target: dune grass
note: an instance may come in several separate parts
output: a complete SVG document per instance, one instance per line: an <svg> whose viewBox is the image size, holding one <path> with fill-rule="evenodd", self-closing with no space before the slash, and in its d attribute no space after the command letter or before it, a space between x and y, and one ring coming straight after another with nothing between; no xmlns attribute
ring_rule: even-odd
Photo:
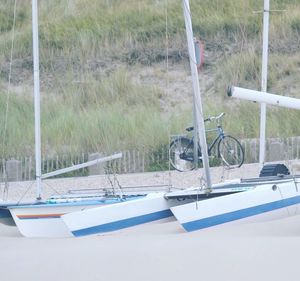
<svg viewBox="0 0 300 281"><path fill-rule="evenodd" d="M91 80L87 83L70 83L70 86L61 88L62 92L42 95L42 142L43 152L48 154L88 152L99 151L109 153L116 151L131 149L154 149L158 145L166 144L172 128L178 131L183 125L181 118L176 120L162 114L159 106L158 97L161 93L158 89L152 86L144 87L133 85L125 70L120 70L101 82ZM32 98L11 92L10 97L9 115L5 141L0 144L4 149L5 155L13 155L17 153L23 153L32 154L34 150L34 115ZM5 112L6 93L1 92L0 112ZM5 125L1 123L1 129Z"/></svg>
<svg viewBox="0 0 300 281"><path fill-rule="evenodd" d="M126 0L75 0L69 1L39 0L40 57L42 100L42 133L43 153L55 153L83 151L101 151L110 152L135 148L157 149L168 144L170 134L184 133L184 128L192 123L192 107L181 107L177 105L168 105L168 113L162 105L167 99L163 89L155 84L144 84L137 79L139 69L165 61L168 47L170 64L183 64L188 60L181 1L175 0ZM213 80L212 90L202 86L205 115L215 115L225 111L224 128L230 133L240 138L258 137L259 105L226 99L226 87L232 85L260 89L261 71L261 50L262 14L252 12L262 10L262 1L250 0L245 1L227 0L191 0L192 17L195 35L205 41L205 74ZM4 157L14 154L31 154L33 150L33 110L32 95L28 90L32 85L31 0L18 1L16 20L12 84L10 92L7 129L4 133L4 117L0 121L1 142L0 150ZM298 0L271 0L271 9L286 10L271 16L270 27L270 47L268 88L270 92L298 97L300 86L298 76L300 65L299 37L300 33L300 4ZM13 1L1 1L0 6L0 112L3 117L6 111L8 68L12 29ZM268 111L268 136L300 135L297 123L300 114L295 111L272 108ZM157 74L157 81L161 80L163 75ZM209 89L214 95L206 94Z"/></svg>

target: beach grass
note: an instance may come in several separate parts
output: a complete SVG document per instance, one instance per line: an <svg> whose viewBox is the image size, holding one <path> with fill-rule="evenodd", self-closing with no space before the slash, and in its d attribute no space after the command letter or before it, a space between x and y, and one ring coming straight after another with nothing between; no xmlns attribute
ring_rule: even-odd
<svg viewBox="0 0 300 281"><path fill-rule="evenodd" d="M179 102L169 101L173 88L166 89L162 86L167 84L166 58L172 67L187 65L188 59L181 2L173 0L160 1L130 0L101 1L97 0L50 1L40 0L39 5L39 22L42 111L42 133L43 153L54 153L84 151L88 152L99 151L110 152L138 148L157 149L169 143L170 135L184 133L184 128L192 124L192 106L190 97L181 96ZM254 0L240 1L196 0L191 2L192 18L195 35L205 42L205 62L203 75L212 81L209 87L202 83L201 88L204 98L205 116L227 112L223 125L226 130L239 138L250 138L259 136L259 105L226 98L226 90L229 85L260 89L261 74L262 14L253 11L262 11L262 4ZM15 154L32 154L34 135L32 84L31 6L29 0L23 0L17 6L11 82L8 87L9 67L13 21L13 4L8 1L0 3L0 76L1 88L0 92L1 132L0 150L3 158ZM299 95L300 83L298 78L300 55L297 39L300 33L300 15L299 2L295 0L271 1L272 9L285 10L270 16L270 48L268 82L268 91L294 97ZM300 114L296 111L271 108L268 112L268 137L300 135L297 123ZM164 71L157 71L152 80L148 77L142 80L139 72L159 64ZM190 76L188 69L180 75Z"/></svg>

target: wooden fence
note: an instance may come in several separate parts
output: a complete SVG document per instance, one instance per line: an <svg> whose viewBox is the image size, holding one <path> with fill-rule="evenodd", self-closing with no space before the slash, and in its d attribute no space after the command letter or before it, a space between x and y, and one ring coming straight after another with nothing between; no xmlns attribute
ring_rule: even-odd
<svg viewBox="0 0 300 281"><path fill-rule="evenodd" d="M137 150L127 151L123 151L123 157L117 160L83 169L63 175L60 177L73 176L83 176L96 174L113 173L134 173L167 170L169 169L169 162L168 147L164 147L159 150L153 151L141 151ZM9 180L7 181L20 180L30 180L34 179L35 169L35 162L33 156L21 157L14 156L9 159L2 159L0 162L0 181ZM283 160L299 159L300 155L300 137L293 137L289 138L276 138L268 139L266 143L266 161L269 162ZM85 162L102 156L98 153L89 154L87 153L81 153L76 155L68 155L44 156L42 159L42 173L47 173L59 169ZM245 150L245 163L254 163L259 161L259 139L243 139L241 142Z"/></svg>

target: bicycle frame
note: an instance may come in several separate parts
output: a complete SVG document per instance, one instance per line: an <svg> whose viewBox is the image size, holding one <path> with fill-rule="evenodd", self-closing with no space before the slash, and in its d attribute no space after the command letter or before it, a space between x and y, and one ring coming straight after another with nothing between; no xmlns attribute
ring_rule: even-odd
<svg viewBox="0 0 300 281"><path fill-rule="evenodd" d="M205 131L208 132L217 132L217 136L215 138L211 143L208 148L208 154L211 155L211 152L216 143L218 143L219 140L224 138L225 134L223 128L219 125L218 124L217 128L213 129L209 129ZM199 146L198 149L200 148Z"/></svg>
<svg viewBox="0 0 300 281"><path fill-rule="evenodd" d="M208 154L210 157L213 148L219 141L225 137L225 133L221 125L217 125L217 128L211 129L207 129L205 133L216 132L217 135L214 139L209 145L208 148ZM198 144L198 155L200 160L202 156L202 154L200 154L201 150L200 144ZM191 139L191 142L193 142L194 138L193 136ZM186 160L188 160L187 158Z"/></svg>

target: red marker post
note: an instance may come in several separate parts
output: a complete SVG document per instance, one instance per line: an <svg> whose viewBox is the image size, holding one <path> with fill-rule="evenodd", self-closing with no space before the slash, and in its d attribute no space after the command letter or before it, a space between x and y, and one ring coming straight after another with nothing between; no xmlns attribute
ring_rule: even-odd
<svg viewBox="0 0 300 281"><path fill-rule="evenodd" d="M195 52L196 62L198 70L201 70L204 63L204 44L199 40L195 38L194 37Z"/></svg>

